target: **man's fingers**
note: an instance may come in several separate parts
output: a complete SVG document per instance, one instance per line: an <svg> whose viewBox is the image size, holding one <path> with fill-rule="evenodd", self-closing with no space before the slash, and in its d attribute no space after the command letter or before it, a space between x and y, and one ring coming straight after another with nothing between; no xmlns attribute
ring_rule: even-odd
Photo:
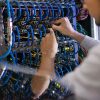
<svg viewBox="0 0 100 100"><path fill-rule="evenodd" d="M45 38L47 39L51 37L51 35L54 35L54 32L52 28L49 28L49 32L46 36Z"/></svg>
<svg viewBox="0 0 100 100"><path fill-rule="evenodd" d="M42 43L41 44L43 48L43 43L44 45L47 41L48 43L48 40L52 41L50 40L55 39L56 41L56 37L54 32L52 28L49 29L50 32L45 36L46 37L42 39Z"/></svg>
<svg viewBox="0 0 100 100"><path fill-rule="evenodd" d="M50 34L54 34L54 32L52 28L48 29L50 30Z"/></svg>
<svg viewBox="0 0 100 100"><path fill-rule="evenodd" d="M50 35L55 38L56 38L55 34L53 30L54 29L50 29Z"/></svg>
<svg viewBox="0 0 100 100"><path fill-rule="evenodd" d="M62 22L64 18L60 18L62 19L59 19L53 22L53 24L58 24L62 23Z"/></svg>
<svg viewBox="0 0 100 100"><path fill-rule="evenodd" d="M52 25L52 28L55 30L60 31L60 26L54 25Z"/></svg>

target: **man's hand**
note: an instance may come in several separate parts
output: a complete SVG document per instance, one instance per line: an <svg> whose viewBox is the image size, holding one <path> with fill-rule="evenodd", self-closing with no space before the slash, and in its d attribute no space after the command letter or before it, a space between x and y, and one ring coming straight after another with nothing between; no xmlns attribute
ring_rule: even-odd
<svg viewBox="0 0 100 100"><path fill-rule="evenodd" d="M56 37L53 30L51 29L50 28L50 33L46 35L46 37L42 39L41 47L42 57L50 58L54 58L57 52L58 46L57 42Z"/></svg>
<svg viewBox="0 0 100 100"><path fill-rule="evenodd" d="M37 73L36 72L36 76L33 77L32 82L32 90L35 95L34 99L35 97L35 99L42 95L48 87L50 82L50 78L51 79L55 76L54 65L55 56L57 52L58 46L56 38L53 30L51 29L50 28L50 33L46 35L46 37L42 40L41 47L42 56L41 60L41 64L39 69Z"/></svg>
<svg viewBox="0 0 100 100"><path fill-rule="evenodd" d="M52 27L53 29L58 31L65 35L66 35L71 37L75 31L72 26L68 18L66 17L62 18L58 20L55 21L55 23L54 21Z"/></svg>
<svg viewBox="0 0 100 100"><path fill-rule="evenodd" d="M53 23L52 27L53 29L58 31L65 35L66 35L74 39L80 43L84 40L85 36L86 35L81 34L75 30L73 28L68 18L66 17L62 18L58 20L57 20L54 22Z"/></svg>

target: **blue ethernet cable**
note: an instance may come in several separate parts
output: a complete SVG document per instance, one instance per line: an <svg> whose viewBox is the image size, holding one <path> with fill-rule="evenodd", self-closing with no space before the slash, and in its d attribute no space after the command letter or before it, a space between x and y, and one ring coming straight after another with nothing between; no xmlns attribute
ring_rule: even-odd
<svg viewBox="0 0 100 100"><path fill-rule="evenodd" d="M21 4L25 7L26 15L27 16L25 22L27 23L28 22L30 18L28 17L30 17L28 9L25 3L23 2L22 2L19 3L21 7Z"/></svg>
<svg viewBox="0 0 100 100"><path fill-rule="evenodd" d="M42 39L43 35L46 35L46 27L42 24L41 28L38 28L38 30L40 37L40 42ZM44 31L41 30L42 28L43 30Z"/></svg>
<svg viewBox="0 0 100 100"><path fill-rule="evenodd" d="M16 28L18 39L18 43L17 47L19 47L20 43L20 34L18 26L16 26Z"/></svg>
<svg viewBox="0 0 100 100"><path fill-rule="evenodd" d="M62 71L65 71L62 73L66 72L64 73L69 73L71 71L69 70L68 70L67 66L68 62L66 62L66 64L61 63L62 67L62 68L66 69ZM72 69L71 68L71 70L72 70Z"/></svg>
<svg viewBox="0 0 100 100"><path fill-rule="evenodd" d="M18 86L19 83L18 78L16 84L14 84L14 88L13 86L15 92L19 92L18 91L20 88L19 84Z"/></svg>
<svg viewBox="0 0 100 100"><path fill-rule="evenodd" d="M46 35L46 28L44 24L43 23L40 29L43 29L42 33L44 34L42 35ZM40 34L40 37L43 37L41 35L43 34Z"/></svg>
<svg viewBox="0 0 100 100"><path fill-rule="evenodd" d="M11 4L10 7L11 14L12 20L12 22L14 22L14 18L15 14L14 16L14 10Z"/></svg>
<svg viewBox="0 0 100 100"><path fill-rule="evenodd" d="M16 1L14 0L12 3L17 5L19 10L18 15L18 17L16 17L15 21L17 21L21 18L22 14L22 11L19 3L18 0Z"/></svg>
<svg viewBox="0 0 100 100"><path fill-rule="evenodd" d="M32 2L27 2L27 6L30 5L32 6L32 11L33 9L32 14L34 10L34 13L31 17L30 15L30 19L33 19L36 15L36 9Z"/></svg>
<svg viewBox="0 0 100 100"><path fill-rule="evenodd" d="M3 86L7 84L12 76L13 71L12 73L11 71L7 77L6 74L2 77L6 77L6 80L3 80ZM10 54L12 58L13 63L16 64L15 59L15 58L12 52L10 52ZM6 66L7 68L7 65Z"/></svg>
<svg viewBox="0 0 100 100"><path fill-rule="evenodd" d="M76 55L78 54L78 49L76 52L74 48L74 54L76 66L80 65L79 64L78 59L76 59Z"/></svg>
<svg viewBox="0 0 100 100"><path fill-rule="evenodd" d="M64 74L64 71L66 72L66 69L68 73L68 71L66 67L65 70L63 70L63 65L60 63L56 65L56 67L55 71L59 73L56 74L59 74L60 79Z"/></svg>
<svg viewBox="0 0 100 100"><path fill-rule="evenodd" d="M72 44L74 45L74 53L77 54L78 54L79 50L79 44L76 42L74 40ZM75 48L75 47L75 43L77 46L77 52Z"/></svg>
<svg viewBox="0 0 100 100"><path fill-rule="evenodd" d="M12 43L12 48L14 48L15 38L15 33L13 32L12 34L13 38L12 42L13 44Z"/></svg>
<svg viewBox="0 0 100 100"><path fill-rule="evenodd" d="M8 18L11 18L10 8L10 4L9 0L6 0L7 8Z"/></svg>
<svg viewBox="0 0 100 100"><path fill-rule="evenodd" d="M7 31L11 33L9 33L10 37L10 41L7 42L9 42L8 49L5 53L0 56L0 61L4 58L8 56L11 50L12 42L12 32L11 34L12 31L10 26L9 29L11 31ZM10 6L9 0L6 0L7 7L8 17L8 21L10 25L11 23L11 19Z"/></svg>
<svg viewBox="0 0 100 100"><path fill-rule="evenodd" d="M31 33L32 37L32 44L30 45L33 45L34 41L34 30L31 24L29 28L29 29Z"/></svg>
<svg viewBox="0 0 100 100"><path fill-rule="evenodd" d="M76 10L76 15L72 16L74 17L77 17L78 13L79 15L79 10L77 5L75 4L71 6L75 6Z"/></svg>
<svg viewBox="0 0 100 100"><path fill-rule="evenodd" d="M79 64L79 61L75 59L76 66L80 65Z"/></svg>
<svg viewBox="0 0 100 100"><path fill-rule="evenodd" d="M74 3L73 5L69 4L68 4L70 11L70 13L75 11L73 10L76 9L77 13L74 14L76 15L70 15L70 19L71 19L77 16L79 12L79 11L76 5ZM72 8L75 7L74 9Z"/></svg>
<svg viewBox="0 0 100 100"><path fill-rule="evenodd" d="M56 3L52 3L54 10L57 10L58 12L58 14L54 16L54 19L59 18L59 17L61 14L61 10L58 4ZM54 7L54 5L55 5L55 6ZM56 9L56 7L57 7L57 8ZM56 11L55 12L56 14Z"/></svg>
<svg viewBox="0 0 100 100"><path fill-rule="evenodd" d="M52 5L51 4L51 3L46 2L46 4L48 4L50 8L48 9L51 9L52 13L52 19L54 19L54 9ZM50 10L49 13L50 15ZM51 18L51 15L50 16Z"/></svg>
<svg viewBox="0 0 100 100"><path fill-rule="evenodd" d="M16 92L20 89L19 82L20 77L18 75L18 77L15 84L14 84L13 88L14 92Z"/></svg>
<svg viewBox="0 0 100 100"><path fill-rule="evenodd" d="M61 11L62 15L59 17L64 17L64 11L61 4L59 3L58 5Z"/></svg>
<svg viewBox="0 0 100 100"><path fill-rule="evenodd" d="M42 39L43 33L39 27L38 30L40 37L40 42Z"/></svg>
<svg viewBox="0 0 100 100"><path fill-rule="evenodd" d="M38 6L38 9L36 7L37 11L39 9L39 16L40 20L43 20L42 15L42 10L38 2L33 2L33 4Z"/></svg>
<svg viewBox="0 0 100 100"><path fill-rule="evenodd" d="M11 54L13 61L14 64L17 64L18 63L17 56L17 52L15 51L16 52L12 52ZM19 80L19 76L18 79L17 78L16 83L14 83L13 89L16 93L20 88L19 84L18 86ZM11 74L13 73L12 71ZM14 56L15 54L15 58ZM9 76L8 75L8 77L9 77Z"/></svg>
<svg viewBox="0 0 100 100"><path fill-rule="evenodd" d="M67 2L72 3L76 1L73 0L65 0L65 3L69 3Z"/></svg>
<svg viewBox="0 0 100 100"><path fill-rule="evenodd" d="M25 64L25 60L26 56L25 57L25 52L22 52L22 64L24 65Z"/></svg>
<svg viewBox="0 0 100 100"><path fill-rule="evenodd" d="M27 44L29 47L30 43L30 38L31 34L30 36L31 33L27 31Z"/></svg>
<svg viewBox="0 0 100 100"><path fill-rule="evenodd" d="M29 52L29 56L30 62L30 66L32 66L32 55L30 49Z"/></svg>
<svg viewBox="0 0 100 100"><path fill-rule="evenodd" d="M44 2L40 2L39 4L45 5L45 8L41 8L43 12L43 9L45 11L46 9L46 14L44 13L43 17L42 15L43 19L50 17L49 16L49 9L46 3Z"/></svg>
<svg viewBox="0 0 100 100"><path fill-rule="evenodd" d="M57 77L58 78L54 80L56 80L60 78L61 78L61 77L57 69L57 65L55 68L55 72Z"/></svg>
<svg viewBox="0 0 100 100"><path fill-rule="evenodd" d="M68 66L70 70L71 72L72 70L72 69L70 65Z"/></svg>
<svg viewBox="0 0 100 100"><path fill-rule="evenodd" d="M14 57L15 55L15 59L16 65L18 62L18 58L17 60L18 56L17 58L17 52L15 50L13 53Z"/></svg>
<svg viewBox="0 0 100 100"><path fill-rule="evenodd" d="M70 12L68 4L65 4L67 12L66 17L69 17L69 14Z"/></svg>

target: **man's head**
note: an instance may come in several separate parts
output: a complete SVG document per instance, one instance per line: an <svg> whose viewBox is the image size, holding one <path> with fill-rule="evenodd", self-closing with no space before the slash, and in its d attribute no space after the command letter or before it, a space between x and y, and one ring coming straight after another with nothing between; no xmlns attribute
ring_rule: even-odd
<svg viewBox="0 0 100 100"><path fill-rule="evenodd" d="M88 9L89 12L91 16L93 16L95 18L96 24L100 26L100 0L84 0L84 8Z"/></svg>

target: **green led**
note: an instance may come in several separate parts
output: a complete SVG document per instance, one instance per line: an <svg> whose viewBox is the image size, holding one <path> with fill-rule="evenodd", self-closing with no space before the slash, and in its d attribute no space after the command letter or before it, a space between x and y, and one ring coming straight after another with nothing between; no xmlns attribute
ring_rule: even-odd
<svg viewBox="0 0 100 100"><path fill-rule="evenodd" d="M10 61L12 61L12 58L10 58Z"/></svg>
<svg viewBox="0 0 100 100"><path fill-rule="evenodd" d="M65 47L65 50L68 51L71 49L69 47Z"/></svg>
<svg viewBox="0 0 100 100"><path fill-rule="evenodd" d="M56 83L57 88L60 88L61 87L59 83Z"/></svg>

